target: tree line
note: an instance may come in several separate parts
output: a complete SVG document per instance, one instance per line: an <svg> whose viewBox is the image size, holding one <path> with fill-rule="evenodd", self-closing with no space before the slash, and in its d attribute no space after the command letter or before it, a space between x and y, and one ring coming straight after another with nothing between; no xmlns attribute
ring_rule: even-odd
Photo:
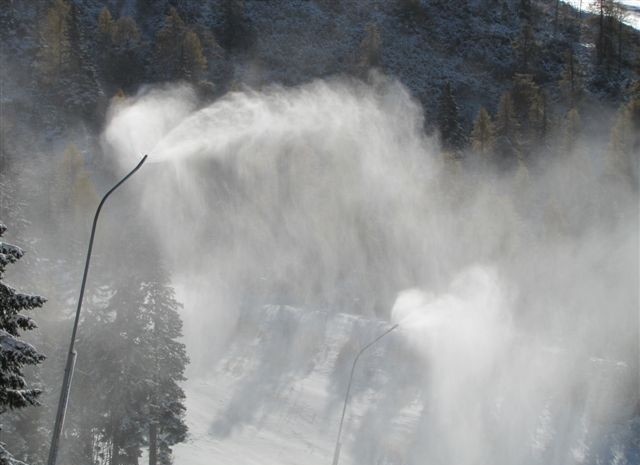
<svg viewBox="0 0 640 465"><path fill-rule="evenodd" d="M185 396L181 386L188 359L182 338L181 306L170 283L170 274L141 217L129 211L126 221L131 230L125 242L118 239L118 226L103 218L100 241L103 245L95 250L76 346L78 356L58 463L80 463L102 465L137 464L143 449L147 449L151 464L172 464L172 447L186 439ZM19 270L14 278L41 289L48 299L17 291L5 281L5 269L25 256L22 248L0 241L0 424L1 430L0 463L14 465L46 463L73 317L89 222L98 199L82 153L73 145L69 145L54 170L42 216L29 225L32 231L42 227L48 229L52 241L42 240L26 270ZM20 226L25 210L7 188L0 213L17 225L13 238L27 233ZM3 173L0 186L7 187L19 180L6 178ZM40 313L37 326L29 311L37 309ZM5 234L6 226L0 226L0 235ZM65 247L60 247L60 238L65 238Z"/></svg>

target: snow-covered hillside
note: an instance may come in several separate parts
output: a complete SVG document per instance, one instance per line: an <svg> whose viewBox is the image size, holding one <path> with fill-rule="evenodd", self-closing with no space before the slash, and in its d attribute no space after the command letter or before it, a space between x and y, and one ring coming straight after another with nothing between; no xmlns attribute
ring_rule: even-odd
<svg viewBox="0 0 640 465"><path fill-rule="evenodd" d="M190 439L175 448L176 463L191 465L226 463L237 465L318 465L331 463L342 403L351 364L357 349L389 327L388 323L360 318L351 315L299 310L291 307L269 306L255 316L244 319L226 354L206 377L195 377L186 384ZM423 377L416 377L415 365L424 362L403 342L405 335L400 331L390 334L361 359L355 374L353 392L344 427L341 464L393 464L442 463L456 455L445 438L424 437L426 431L439 431L441 408L430 404L430 391L438 382L429 378L438 376L436 368L426 370ZM592 358L587 363L590 382L582 400L575 403L563 403L561 390L551 393L532 419L523 419L502 410L511 403L507 395L482 400L481 408L488 408L497 431L501 431L507 418L513 431L519 431L525 424L526 434L513 434L511 445L503 440L492 453L494 458L519 457L529 464L555 464L638 463L640 451L637 436L640 426L619 410L612 418L603 406L616 401L606 397L611 387L623 383L629 373L625 364ZM473 452L487 451L462 434L469 425L447 425L458 431L458 443ZM563 355L558 348L541 351L546 364L554 365ZM482 390L471 382L464 390ZM471 422L478 412L465 412ZM520 386L526 392L533 392L530 386ZM549 389L543 383L535 389ZM491 433L484 438L491 442Z"/></svg>
<svg viewBox="0 0 640 465"><path fill-rule="evenodd" d="M640 0L622 0L617 2L623 6L627 14L625 22L636 29L640 29ZM581 10L588 10L590 7L590 2L586 0L563 0L567 3L571 4L574 8Z"/></svg>

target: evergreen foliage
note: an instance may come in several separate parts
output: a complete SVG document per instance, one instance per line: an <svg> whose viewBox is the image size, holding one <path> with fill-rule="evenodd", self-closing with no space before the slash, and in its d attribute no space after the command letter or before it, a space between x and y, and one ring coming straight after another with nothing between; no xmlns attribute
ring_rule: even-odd
<svg viewBox="0 0 640 465"><path fill-rule="evenodd" d="M203 53L202 45L198 36L195 32L187 27L175 8L171 8L165 19L164 27L156 34L154 58L158 75L167 80L178 79L184 79L192 81L197 81L207 67L207 60Z"/></svg>
<svg viewBox="0 0 640 465"><path fill-rule="evenodd" d="M33 346L20 338L21 332L35 329L36 325L33 319L22 312L41 307L46 300L41 296L18 293L14 288L2 282L7 265L14 263L23 257L24 253L21 248L4 242L0 242L0 415L10 410L23 408L29 406L38 405L38 398L41 393L41 389L29 386L24 377L23 370L25 366L36 365L42 362L45 357ZM13 458L0 442L0 458L7 463L12 463ZM6 231L6 227L0 223L0 239Z"/></svg>
<svg viewBox="0 0 640 465"><path fill-rule="evenodd" d="M188 360L184 344L178 341L182 334L182 323L178 312L180 308L168 280L168 274L155 257L155 250L144 241L142 233L122 249L127 256L143 253L147 263L134 269L125 265L115 273L101 278L109 280L98 305L88 307L79 333L78 352L82 354L77 369L87 375L77 379L77 392L86 397L76 398L69 416L67 434L74 438L74 445L67 453L68 458L78 461L124 465L137 463L143 448L149 448L149 456L154 458L156 464L171 464L172 446L186 439L184 392L180 386Z"/></svg>
<svg viewBox="0 0 640 465"><path fill-rule="evenodd" d="M248 50L255 43L255 33L251 24L245 13L245 7L244 0L222 0L222 9L223 23L219 35L219 42L226 51L238 51L243 52Z"/></svg>

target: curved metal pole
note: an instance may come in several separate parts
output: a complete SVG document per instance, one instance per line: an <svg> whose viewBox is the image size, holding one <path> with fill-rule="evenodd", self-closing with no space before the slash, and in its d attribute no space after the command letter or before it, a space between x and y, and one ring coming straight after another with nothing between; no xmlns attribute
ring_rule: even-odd
<svg viewBox="0 0 640 465"><path fill-rule="evenodd" d="M397 328L400 324L396 324L390 328L362 348L355 357L351 370L344 402L335 448L334 453L333 465L338 465L341 446L340 440L346 411L349 399L355 368L360 356L369 348L385 336Z"/></svg>
<svg viewBox="0 0 640 465"><path fill-rule="evenodd" d="M108 197L140 168L147 158L145 154L138 165L107 192L103 197L96 211L93 222L88 248L84 270L76 312L74 322L65 369L52 438L48 458L47 465L55 465L57 458L58 449L68 402L69 394L77 353L74 349L76 337L86 284L98 218L102 208Z"/></svg>

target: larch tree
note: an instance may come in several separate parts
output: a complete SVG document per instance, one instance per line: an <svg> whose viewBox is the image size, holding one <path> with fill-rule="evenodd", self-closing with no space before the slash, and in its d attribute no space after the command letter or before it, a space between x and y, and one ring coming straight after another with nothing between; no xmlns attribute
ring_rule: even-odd
<svg viewBox="0 0 640 465"><path fill-rule="evenodd" d="M29 406L38 405L38 399L42 390L28 385L23 372L24 367L41 363L45 357L32 345L21 339L21 332L35 329L36 325L33 319L23 313L26 311L41 307L46 300L40 296L20 293L10 286L2 282L7 265L14 263L24 256L22 248L0 241L0 415L10 410L19 409ZM4 444L0 443L0 463L14 463L13 457L6 449ZM6 226L0 223L0 239L6 230Z"/></svg>
<svg viewBox="0 0 640 465"><path fill-rule="evenodd" d="M49 8L46 13L40 24L40 44L37 55L37 68L44 79L51 80L56 79L64 72L70 61L71 57L70 24L70 18L71 8L68 2L64 0L55 0Z"/></svg>
<svg viewBox="0 0 640 465"><path fill-rule="evenodd" d="M109 9L106 5L101 11L98 17L98 32L102 40L109 40L112 32L113 24L113 18Z"/></svg>
<svg viewBox="0 0 640 465"><path fill-rule="evenodd" d="M182 40L182 48L180 70L181 77L190 81L198 81L207 67L207 60L203 52L203 48L200 40L198 36L194 31L190 29L186 31Z"/></svg>

